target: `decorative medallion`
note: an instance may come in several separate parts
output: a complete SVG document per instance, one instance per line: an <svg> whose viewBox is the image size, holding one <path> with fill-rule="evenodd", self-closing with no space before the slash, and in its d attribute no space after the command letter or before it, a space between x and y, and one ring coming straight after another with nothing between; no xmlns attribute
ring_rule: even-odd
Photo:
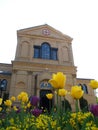
<svg viewBox="0 0 98 130"><path fill-rule="evenodd" d="M48 30L47 28L42 30L42 34L47 36L50 35L50 30Z"/></svg>

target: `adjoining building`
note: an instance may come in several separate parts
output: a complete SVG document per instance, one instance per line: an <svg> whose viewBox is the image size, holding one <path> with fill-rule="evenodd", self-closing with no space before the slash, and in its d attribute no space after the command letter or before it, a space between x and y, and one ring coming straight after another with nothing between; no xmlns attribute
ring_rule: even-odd
<svg viewBox="0 0 98 130"><path fill-rule="evenodd" d="M72 47L72 38L64 34L50 26L46 24L45 25L37 26L29 28L23 29L17 31L17 45L15 58L12 62L12 64L5 64L1 63L0 66L0 78L4 85L6 84L7 86L6 91L11 97L12 95L17 96L21 91L25 91L30 95L36 95L40 97L42 102L40 103L46 103L47 101L46 96L45 98L46 93L51 92L53 92L52 88L48 81L51 77L53 73L62 72L66 75L67 79L65 88L70 91L72 85L80 85L84 91L84 98L89 101L87 103L92 104L96 102L95 94L94 94L93 90L89 87L89 83L90 79L78 79L76 75L77 75L77 68L74 64L73 54ZM73 108L74 106L74 101L70 96L66 96L72 106ZM6 92L2 91L2 94ZM55 102L55 99L53 99L53 102ZM40 104L43 105L45 104Z"/></svg>

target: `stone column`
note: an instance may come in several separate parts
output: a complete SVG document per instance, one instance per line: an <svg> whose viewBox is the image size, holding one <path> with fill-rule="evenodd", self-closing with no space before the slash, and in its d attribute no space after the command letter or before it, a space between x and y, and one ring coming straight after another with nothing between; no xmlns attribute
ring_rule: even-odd
<svg viewBox="0 0 98 130"><path fill-rule="evenodd" d="M71 63L71 65L74 65L74 61L72 48L72 44L70 42L69 47L69 52L68 50L69 54L69 58L71 59L69 59Z"/></svg>
<svg viewBox="0 0 98 130"><path fill-rule="evenodd" d="M31 42L30 45L29 51L30 55L29 53L30 61L32 61L33 55L34 51L33 53L34 49L33 51L33 46Z"/></svg>
<svg viewBox="0 0 98 130"><path fill-rule="evenodd" d="M13 96L15 93L16 81L16 76L17 70L14 70L12 71L11 82L9 94L9 97Z"/></svg>
<svg viewBox="0 0 98 130"><path fill-rule="evenodd" d="M30 97L31 94L32 96L32 72L30 71L28 71L28 79L27 86L28 90L27 91Z"/></svg>

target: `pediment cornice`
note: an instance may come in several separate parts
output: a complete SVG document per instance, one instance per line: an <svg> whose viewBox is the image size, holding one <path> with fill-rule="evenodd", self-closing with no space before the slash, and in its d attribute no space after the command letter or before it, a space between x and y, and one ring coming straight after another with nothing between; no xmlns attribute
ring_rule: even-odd
<svg viewBox="0 0 98 130"><path fill-rule="evenodd" d="M46 24L44 25L42 25L29 28L18 30L17 33L18 36L26 36L24 37L28 36L26 37L39 38L49 38L54 39L65 40L71 43L72 39L72 38L67 35L66 35L61 32Z"/></svg>

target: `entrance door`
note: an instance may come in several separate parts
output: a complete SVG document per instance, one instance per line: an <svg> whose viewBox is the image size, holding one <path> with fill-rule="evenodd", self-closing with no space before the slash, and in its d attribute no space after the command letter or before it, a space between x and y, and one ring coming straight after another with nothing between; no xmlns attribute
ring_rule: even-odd
<svg viewBox="0 0 98 130"><path fill-rule="evenodd" d="M51 93L53 92L50 90L40 90L40 100L41 98L40 103L40 107L44 109L47 109L48 113L49 112L52 106L53 100L49 100L46 96L46 94Z"/></svg>

